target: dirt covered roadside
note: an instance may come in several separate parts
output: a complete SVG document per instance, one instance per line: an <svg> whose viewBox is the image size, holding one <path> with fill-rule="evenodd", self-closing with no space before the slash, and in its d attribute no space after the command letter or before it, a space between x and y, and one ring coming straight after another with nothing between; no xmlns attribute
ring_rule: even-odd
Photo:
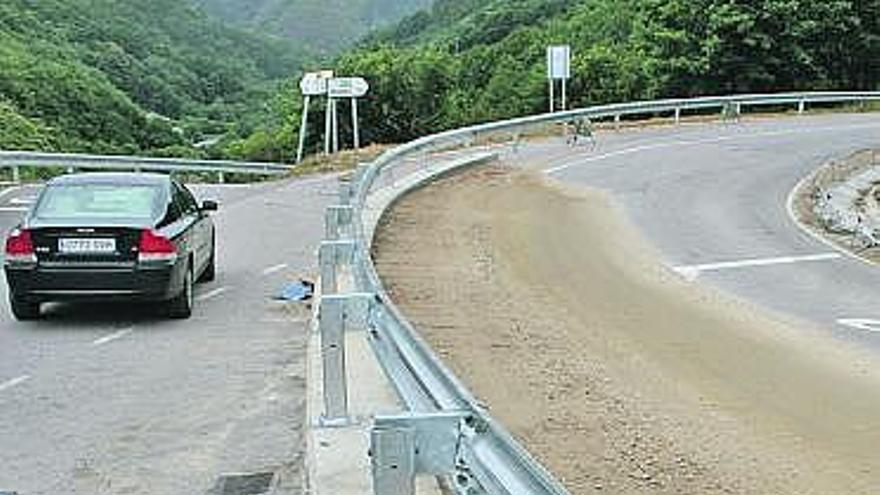
<svg viewBox="0 0 880 495"><path fill-rule="evenodd" d="M880 404L878 364L871 357L823 339L819 333L709 290L688 284L669 271L604 195L598 192L566 189L541 177L498 165L447 178L402 200L383 221L374 250L378 268L396 301L442 357L502 422L574 493L743 494L874 494L880 486Z"/></svg>

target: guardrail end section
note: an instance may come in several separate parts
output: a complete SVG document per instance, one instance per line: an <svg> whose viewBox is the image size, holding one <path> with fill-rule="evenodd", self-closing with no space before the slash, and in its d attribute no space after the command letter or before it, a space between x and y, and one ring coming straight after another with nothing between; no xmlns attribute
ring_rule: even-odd
<svg viewBox="0 0 880 495"><path fill-rule="evenodd" d="M451 476L456 474L462 424L465 414L457 412L444 412L428 414L411 414L395 416L376 416L371 433L371 446L370 450L373 479L373 491L375 495L415 495L415 479L417 475Z"/></svg>

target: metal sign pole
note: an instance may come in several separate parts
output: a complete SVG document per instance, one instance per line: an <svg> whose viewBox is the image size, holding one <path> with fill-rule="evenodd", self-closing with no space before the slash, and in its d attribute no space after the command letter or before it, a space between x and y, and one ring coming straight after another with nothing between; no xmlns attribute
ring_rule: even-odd
<svg viewBox="0 0 880 495"><path fill-rule="evenodd" d="M562 92L561 97L562 107L562 111L565 111L567 108L567 96L566 91L567 81L566 79L562 79Z"/></svg>
<svg viewBox="0 0 880 495"><path fill-rule="evenodd" d="M353 127L353 141L354 149L357 150L360 148L360 142L358 114L358 109L357 98L351 98L351 107Z"/></svg>
<svg viewBox="0 0 880 495"><path fill-rule="evenodd" d="M551 78L549 80L550 89L549 93L550 97L550 113L554 113L555 111L554 90L555 92L555 80Z"/></svg>
<svg viewBox="0 0 880 495"><path fill-rule="evenodd" d="M325 156L330 154L332 127L331 117L332 113L332 98L328 98L327 101L325 111L325 119L324 152Z"/></svg>
<svg viewBox="0 0 880 495"><path fill-rule="evenodd" d="M301 163L304 151L304 147L306 139L310 101L310 96L306 95L304 98L303 114L302 114L296 160L296 163Z"/></svg>
<svg viewBox="0 0 880 495"><path fill-rule="evenodd" d="M338 100L336 98L332 98L332 122L333 144L333 150L334 154L339 152L339 134L338 117L337 104Z"/></svg>

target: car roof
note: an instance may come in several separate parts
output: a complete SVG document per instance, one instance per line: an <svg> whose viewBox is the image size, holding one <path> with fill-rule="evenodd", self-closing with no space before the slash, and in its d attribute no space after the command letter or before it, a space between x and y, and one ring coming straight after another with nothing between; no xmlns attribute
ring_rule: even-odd
<svg viewBox="0 0 880 495"><path fill-rule="evenodd" d="M171 179L169 175L154 173L147 173L100 172L96 173L83 173L69 174L56 177L46 183L51 186L58 185L104 184L109 185L153 185L158 186L167 185Z"/></svg>

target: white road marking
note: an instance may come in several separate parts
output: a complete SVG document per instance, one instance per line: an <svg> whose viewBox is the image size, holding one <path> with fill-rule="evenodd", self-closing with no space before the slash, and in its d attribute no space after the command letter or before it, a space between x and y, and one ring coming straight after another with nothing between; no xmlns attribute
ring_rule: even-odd
<svg viewBox="0 0 880 495"><path fill-rule="evenodd" d="M27 207L0 207L0 212L26 212L30 209Z"/></svg>
<svg viewBox="0 0 880 495"><path fill-rule="evenodd" d="M208 292L200 295L195 298L198 301L204 301L220 295L227 291L229 289L225 287L221 287L216 289L215 289Z"/></svg>
<svg viewBox="0 0 880 495"><path fill-rule="evenodd" d="M555 174L576 166L605 159L658 149L705 144L711 144L729 141L744 140L758 138L823 132L872 128L880 126L880 124L872 123L870 124L856 124L849 126L833 126L792 129L745 134L741 134L700 139L671 141L658 141L593 156L582 156L560 165L544 170L545 174L550 175Z"/></svg>
<svg viewBox="0 0 880 495"><path fill-rule="evenodd" d="M270 275L276 273L285 269L289 266L285 263L280 263L282 264L275 265L267 268L262 271L263 276L264 275Z"/></svg>
<svg viewBox="0 0 880 495"><path fill-rule="evenodd" d="M0 192L0 198L7 195L17 191L21 189L21 187L19 186L13 186L8 188L1 190Z"/></svg>
<svg viewBox="0 0 880 495"><path fill-rule="evenodd" d="M130 334L134 331L134 327L129 327L110 334L103 337L95 340L92 342L92 346L100 346L120 339Z"/></svg>
<svg viewBox="0 0 880 495"><path fill-rule="evenodd" d="M838 324L859 330L870 332L880 332L880 320L872 319L853 318L851 319L843 318L845 319L837 319Z"/></svg>
<svg viewBox="0 0 880 495"><path fill-rule="evenodd" d="M17 377L4 382L0 383L0 392L5 391L19 385L32 378L28 375L23 375L18 377Z"/></svg>
<svg viewBox="0 0 880 495"><path fill-rule="evenodd" d="M813 255L750 259L692 265L685 265L672 268L687 279L692 280L696 278L702 272L744 268L753 267L758 267L806 262L813 262L835 260L843 257L839 252Z"/></svg>
<svg viewBox="0 0 880 495"><path fill-rule="evenodd" d="M34 202L35 198L33 197L23 197L21 198L13 198L9 200L9 203L15 205L30 205Z"/></svg>

